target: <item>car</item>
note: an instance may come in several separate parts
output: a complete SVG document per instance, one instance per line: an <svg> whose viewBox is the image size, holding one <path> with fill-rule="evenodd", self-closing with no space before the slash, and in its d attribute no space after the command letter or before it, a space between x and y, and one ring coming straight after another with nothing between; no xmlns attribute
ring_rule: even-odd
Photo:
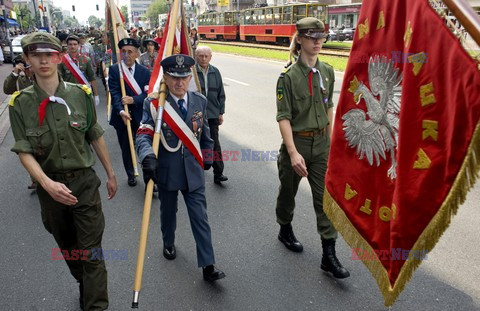
<svg viewBox="0 0 480 311"><path fill-rule="evenodd" d="M21 55L22 55L23 51L21 45L21 39L26 36L24 35L19 35L21 36L17 36L12 39L12 43L13 57L11 57L10 53L10 49L9 45L5 45L2 49L4 57L5 62L12 62L12 61L16 56Z"/></svg>
<svg viewBox="0 0 480 311"><path fill-rule="evenodd" d="M344 28L342 31L342 32L345 36L345 40L353 40L355 31L355 28Z"/></svg>
<svg viewBox="0 0 480 311"><path fill-rule="evenodd" d="M332 29L330 27L328 35L328 41L333 41L337 40L337 36L336 32Z"/></svg>

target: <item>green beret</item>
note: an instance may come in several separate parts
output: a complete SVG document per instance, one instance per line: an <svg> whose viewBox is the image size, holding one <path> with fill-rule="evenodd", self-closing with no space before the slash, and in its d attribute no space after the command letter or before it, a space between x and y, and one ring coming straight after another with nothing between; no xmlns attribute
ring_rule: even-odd
<svg viewBox="0 0 480 311"><path fill-rule="evenodd" d="M22 49L24 53L33 52L62 52L62 46L60 40L54 36L48 33L44 32L35 32L26 36L21 39L21 43Z"/></svg>
<svg viewBox="0 0 480 311"><path fill-rule="evenodd" d="M327 36L325 32L325 27L323 23L319 20L317 18L311 17L306 17L297 21L296 24L297 31L301 34L308 37L317 38L323 38Z"/></svg>

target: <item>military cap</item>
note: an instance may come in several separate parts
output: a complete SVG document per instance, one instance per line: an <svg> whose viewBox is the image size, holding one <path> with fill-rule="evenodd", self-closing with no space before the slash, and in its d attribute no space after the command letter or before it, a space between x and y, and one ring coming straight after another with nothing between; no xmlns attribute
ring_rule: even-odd
<svg viewBox="0 0 480 311"><path fill-rule="evenodd" d="M79 37L73 34L72 34L68 35L68 36L65 41L68 43L68 41L73 40L78 41L76 42L80 43L80 41Z"/></svg>
<svg viewBox="0 0 480 311"><path fill-rule="evenodd" d="M325 32L325 27L323 23L319 20L317 18L311 17L306 17L297 21L296 24L297 31L302 35L306 37L317 38L324 38L328 35Z"/></svg>
<svg viewBox="0 0 480 311"><path fill-rule="evenodd" d="M195 60L191 57L187 55L180 54L176 54L168 57L162 60L161 63L164 73L174 77L187 77L192 74L191 67L195 64Z"/></svg>
<svg viewBox="0 0 480 311"><path fill-rule="evenodd" d="M136 40L132 38L125 38L119 41L118 46L120 49L124 46L132 46L136 48L139 48L140 46L137 40Z"/></svg>
<svg viewBox="0 0 480 311"><path fill-rule="evenodd" d="M143 42L143 46L146 47L147 47L147 46L149 43L153 43L155 45L155 49L158 49L159 48L159 44L155 41L151 39L145 39Z"/></svg>
<svg viewBox="0 0 480 311"><path fill-rule="evenodd" d="M62 47L61 43L58 38L48 33L44 32L34 32L22 38L21 43L22 49L24 53L33 52L58 52L62 51Z"/></svg>

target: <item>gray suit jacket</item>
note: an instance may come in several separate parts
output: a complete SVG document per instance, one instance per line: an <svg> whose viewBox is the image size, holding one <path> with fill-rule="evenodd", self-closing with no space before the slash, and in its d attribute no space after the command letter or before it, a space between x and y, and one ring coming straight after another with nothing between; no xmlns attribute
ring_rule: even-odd
<svg viewBox="0 0 480 311"><path fill-rule="evenodd" d="M183 146L177 152L168 152L160 142L158 153L158 158L159 166L157 172L158 182L158 186L168 191L183 190L193 191L204 185L205 181L203 169L189 150ZM188 109L185 122L192 131L194 122L196 123L197 131L197 138L203 153L212 154L213 146L213 141L210 137L210 132L206 116L206 109L207 101L205 97L199 93L195 92L188 92ZM140 163L148 154L152 154L153 130L155 126L150 107L151 103L151 99L147 98L144 102L142 122L137 133L136 144L136 149ZM162 133L169 147L175 148L180 140L163 120L162 125ZM181 117L181 113L173 98L169 95L166 99ZM207 157L203 159L205 164L212 164L211 157Z"/></svg>

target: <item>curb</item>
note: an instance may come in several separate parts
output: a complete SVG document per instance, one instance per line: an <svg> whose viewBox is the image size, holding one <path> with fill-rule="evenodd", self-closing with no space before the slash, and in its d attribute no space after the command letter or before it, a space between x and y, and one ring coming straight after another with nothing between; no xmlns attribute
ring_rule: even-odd
<svg viewBox="0 0 480 311"><path fill-rule="evenodd" d="M0 105L0 145L2 144L10 128L9 116L8 105L11 96L9 95Z"/></svg>

